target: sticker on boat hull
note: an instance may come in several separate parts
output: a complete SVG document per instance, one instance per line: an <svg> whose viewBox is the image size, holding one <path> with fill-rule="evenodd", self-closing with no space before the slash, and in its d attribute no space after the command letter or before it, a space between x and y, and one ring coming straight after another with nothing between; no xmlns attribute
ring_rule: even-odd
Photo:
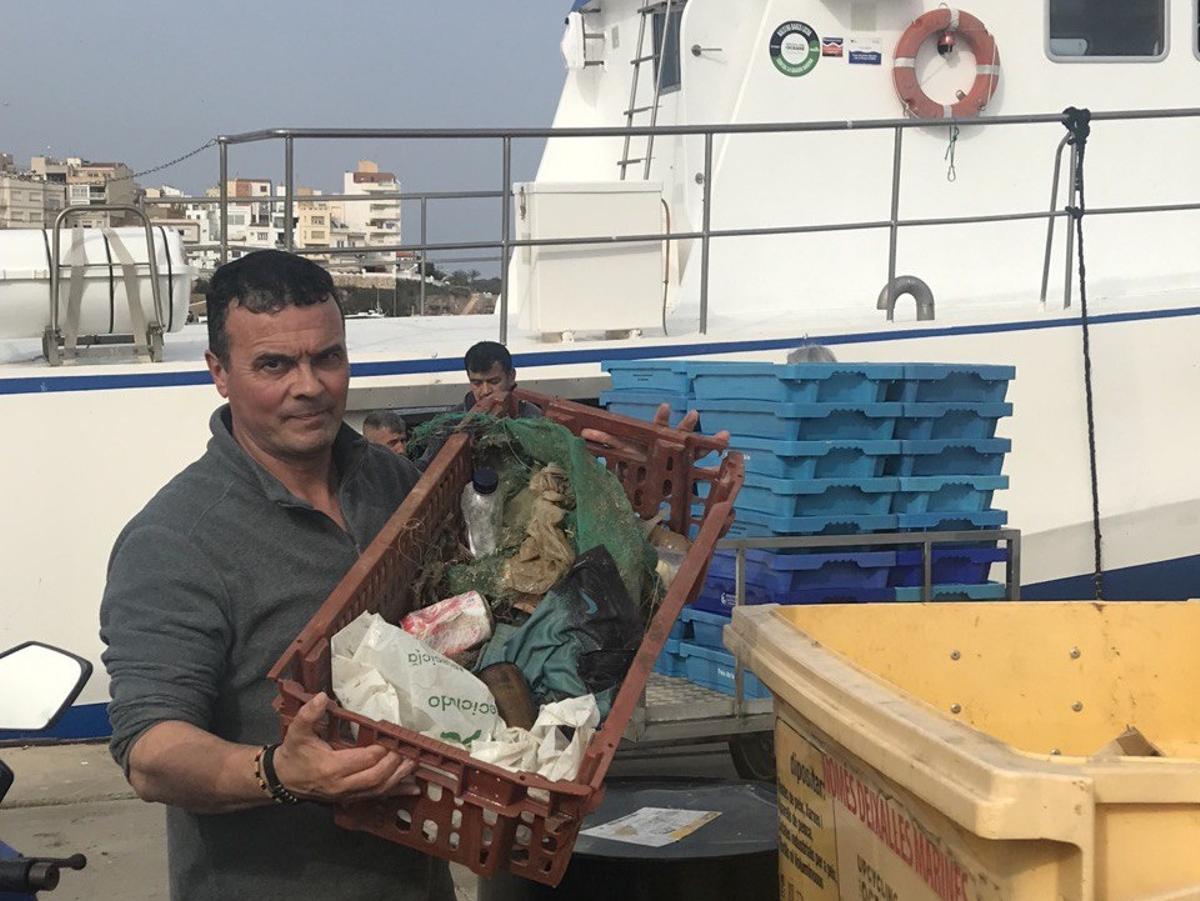
<svg viewBox="0 0 1200 901"><path fill-rule="evenodd" d="M844 39L841 37L830 37L828 36L821 39L821 55L824 57L832 57L839 58L843 56L843 51Z"/></svg>
<svg viewBox="0 0 1200 901"><path fill-rule="evenodd" d="M822 54L822 44L814 29L806 23L798 21L790 21L784 23L773 31L769 46L771 59L776 68L783 74L792 77L802 77L814 69Z"/></svg>
<svg viewBox="0 0 1200 901"><path fill-rule="evenodd" d="M854 65L882 65L882 39L878 37L858 37L849 39L848 46L848 63Z"/></svg>

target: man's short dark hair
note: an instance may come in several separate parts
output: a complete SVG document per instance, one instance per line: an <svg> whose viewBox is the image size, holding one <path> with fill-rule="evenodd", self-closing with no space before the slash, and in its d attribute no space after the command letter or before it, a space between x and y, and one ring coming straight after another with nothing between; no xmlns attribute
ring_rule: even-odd
<svg viewBox="0 0 1200 901"><path fill-rule="evenodd" d="M373 411L365 417L364 428L385 429L402 436L407 436L407 422L397 413L391 410Z"/></svg>
<svg viewBox="0 0 1200 901"><path fill-rule="evenodd" d="M513 360L509 351L504 345L491 341L481 341L472 346L465 355L464 360L465 369L469 373L487 373L495 364L499 363L504 371L510 374L514 372Z"/></svg>
<svg viewBox="0 0 1200 901"><path fill-rule="evenodd" d="M277 250L260 250L219 267L212 277L206 302L209 349L223 362L228 362L229 340L226 325L230 306L235 303L253 313L274 313L288 306L304 307L332 300L344 318L344 312L330 274L318 264L303 257Z"/></svg>

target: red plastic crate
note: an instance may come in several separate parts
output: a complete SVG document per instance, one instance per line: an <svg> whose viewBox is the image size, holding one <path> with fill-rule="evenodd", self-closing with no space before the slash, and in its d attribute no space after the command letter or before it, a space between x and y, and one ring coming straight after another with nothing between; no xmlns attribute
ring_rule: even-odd
<svg viewBox="0 0 1200 901"><path fill-rule="evenodd" d="M331 702L323 737L337 749L379 743L416 762L415 777L423 792L419 795L336 806L335 821L344 828L362 830L460 864L485 877L503 869L544 884L557 885L563 876L585 816L600 804L605 776L651 671L684 604L698 596L715 546L734 520L732 503L743 481L742 456L729 452L717 470L698 467L696 462L724 445L716 439L657 426L544 395L519 390L476 407L490 412L511 411L519 398L539 405L547 417L579 435L592 428L620 439L617 448L588 441L589 448L619 478L636 512L646 520L668 505L667 525L682 535L696 522L700 532L650 625L607 718L590 743L576 781L553 783L533 774L514 773L473 759L467 752L400 727L358 716ZM411 609L410 587L425 548L443 529L462 530L459 497L472 472L470 436L456 433L446 443L415 488L270 672L280 691L274 703L285 730L300 707L319 691L332 695L330 638L364 611L378 612L394 624ZM701 517L692 517L696 482L710 482Z"/></svg>

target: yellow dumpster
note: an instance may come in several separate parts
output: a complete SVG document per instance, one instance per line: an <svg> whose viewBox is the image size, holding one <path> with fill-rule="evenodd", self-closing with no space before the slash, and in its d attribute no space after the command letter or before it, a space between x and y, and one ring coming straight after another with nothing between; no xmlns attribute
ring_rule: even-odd
<svg viewBox="0 0 1200 901"><path fill-rule="evenodd" d="M970 603L738 608L725 632L726 645L774 693L779 794L781 898L785 901L886 901L1006 899L1200 899L1200 603L1042 603Z"/></svg>

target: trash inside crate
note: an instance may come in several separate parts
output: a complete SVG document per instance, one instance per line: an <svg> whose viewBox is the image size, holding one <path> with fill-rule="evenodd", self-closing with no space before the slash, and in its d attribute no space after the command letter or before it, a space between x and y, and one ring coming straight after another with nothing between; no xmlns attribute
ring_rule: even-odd
<svg viewBox="0 0 1200 901"><path fill-rule="evenodd" d="M614 390L653 391L690 397L694 395L689 361L673 360L615 360L601 362L601 370L609 372Z"/></svg>
<svg viewBox="0 0 1200 901"><path fill-rule="evenodd" d="M883 403L852 405L848 404L782 403L763 401L699 400L696 404L704 431L710 434L725 430L736 436L756 437L795 441L848 439L863 440L887 440L893 437L896 419L904 411L904 405Z"/></svg>
<svg viewBox="0 0 1200 901"><path fill-rule="evenodd" d="M993 564L1007 562L1008 554L1006 548L988 547L934 547L932 554L932 579L935 584L978 584L986 582ZM899 587L922 586L924 565L922 550L906 550L896 551L896 565L890 572L888 584ZM715 571L716 559L710 571Z"/></svg>
<svg viewBox="0 0 1200 901"><path fill-rule="evenodd" d="M968 601L1003 600L1007 593L1005 584L991 582L982 584L936 584L931 586L931 602L951 601ZM919 602L923 600L923 587L895 587L895 600L901 602Z"/></svg>
<svg viewBox="0 0 1200 901"><path fill-rule="evenodd" d="M905 476L975 475L983 476L999 475L1003 468L1005 456L1011 449L1011 441L1007 439L958 439L912 440L900 441L898 455L886 464L883 474ZM751 467L747 459L747 471Z"/></svg>
<svg viewBox="0 0 1200 901"><path fill-rule="evenodd" d="M746 581L770 593L779 595L811 589L832 587L845 588L882 588L888 585L889 574L898 559L894 551L872 551L825 553L775 553L768 551L747 551ZM709 578L731 581L736 578L736 556L729 552L719 551L714 556L709 568Z"/></svg>
<svg viewBox="0 0 1200 901"><path fill-rule="evenodd" d="M902 443L894 440L862 441L849 439L818 441L781 441L744 437L736 437L730 442L744 457L746 472L775 478L796 479L863 478L868 479L883 476L889 461L902 453Z"/></svg>
<svg viewBox="0 0 1200 901"><path fill-rule="evenodd" d="M967 476L931 476L927 477L910 477L898 479L899 489L893 497L892 512L899 514L933 512L938 513L979 512L991 507L994 491L1008 488L1008 479L1004 476L971 477Z"/></svg>
<svg viewBox="0 0 1200 901"><path fill-rule="evenodd" d="M492 398L479 408L491 413L522 399L542 407L547 422L560 424L576 435L590 427L620 438L621 447L586 446L617 478L638 517L647 521L665 509L665 525L676 534L686 534L696 522L691 513L696 482L716 480L694 543L648 627L602 725L591 738L574 781L549 781L533 773L517 773L472 757L466 750L398 726L355 714L334 703L320 729L322 738L338 749L378 743L417 763L413 776L421 794L334 807L335 823L462 864L484 877L502 870L538 882L555 886L563 876L585 816L598 805L606 772L649 676L687 599L701 589L708 559L733 516L732 502L741 483L741 455L727 454L719 472L695 469L692 462L720 446L715 440L694 434L662 437L658 428L588 407L529 392L515 390L509 398ZM462 531L461 494L473 475L472 435L461 431L450 436L418 484L270 672L280 692L275 702L285 729L302 706L318 692L331 692L331 638L363 613L378 613L394 625L414 607L420 567L432 548L457 540Z"/></svg>
<svg viewBox="0 0 1200 901"><path fill-rule="evenodd" d="M736 695L736 661L731 653L686 642L682 642L680 648L685 664L688 680L723 694ZM749 670L743 672L743 696L750 699L765 699L770 697L770 693Z"/></svg>
<svg viewBox="0 0 1200 901"><path fill-rule="evenodd" d="M1009 383L1015 376L1015 367L991 365L919 364L908 364L903 367L902 376L895 382L886 399L907 402L983 403L1004 401Z"/></svg>
<svg viewBox="0 0 1200 901"><path fill-rule="evenodd" d="M737 506L739 510L749 510L785 517L800 517L844 514L859 515L882 514L890 511L892 496L899 486L899 480L888 478L854 480L842 479L827 479L799 480L777 479L759 475L747 475Z"/></svg>
<svg viewBox="0 0 1200 901"><path fill-rule="evenodd" d="M666 403L670 405L669 425L677 426L688 410L689 403L686 397L654 392L630 391L611 391L600 394L599 402L611 413L648 422L652 422L661 404Z"/></svg>
<svg viewBox="0 0 1200 901"><path fill-rule="evenodd" d="M994 437L999 419L1012 415L1012 405L1005 403L958 404L941 403L905 403L895 427L894 437L904 440L959 439L988 439Z"/></svg>
<svg viewBox="0 0 1200 901"><path fill-rule="evenodd" d="M904 367L895 364L814 363L779 365L764 363L723 364L719 363L694 363L692 369L696 398L706 400L738 399L799 403L843 403L866 404L884 401L893 381L901 376Z"/></svg>

